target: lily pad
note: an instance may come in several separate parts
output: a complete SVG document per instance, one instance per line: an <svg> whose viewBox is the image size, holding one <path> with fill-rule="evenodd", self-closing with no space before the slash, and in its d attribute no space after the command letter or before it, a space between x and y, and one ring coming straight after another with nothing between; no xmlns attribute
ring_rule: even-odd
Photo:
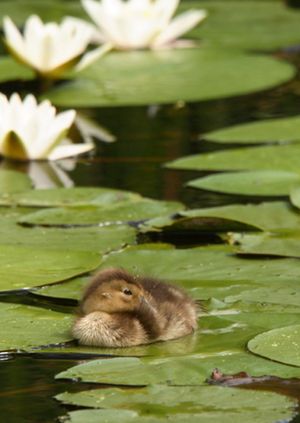
<svg viewBox="0 0 300 423"><path fill-rule="evenodd" d="M263 304L263 306L270 304L280 304L283 306L290 306L288 307L296 306L298 307L300 303L300 291L299 287L295 284L289 287L289 284L285 284L284 287L272 286L272 290L268 287L263 287L249 290L245 290L235 295L231 295L225 298L225 302L229 303L233 303L239 301L244 301Z"/></svg>
<svg viewBox="0 0 300 423"><path fill-rule="evenodd" d="M0 195L0 205L5 206L39 207L56 207L79 206L92 206L90 205L104 206L128 200L136 200L141 198L139 194L133 193L131 192L105 188L81 187L74 187L72 188L58 188L48 189L32 190L10 195L6 194Z"/></svg>
<svg viewBox="0 0 300 423"><path fill-rule="evenodd" d="M144 223L141 228L143 232L159 230L174 231L201 231L216 232L237 231L241 230L246 231L260 230L264 231L285 232L294 232L300 229L300 214L286 202L276 201L257 204L236 204L211 208L195 209L179 212L177 216L173 218L168 217L150 220Z"/></svg>
<svg viewBox="0 0 300 423"><path fill-rule="evenodd" d="M292 204L299 209L300 207L300 189L299 187L295 187L291 189L290 198Z"/></svg>
<svg viewBox="0 0 300 423"><path fill-rule="evenodd" d="M276 329L261 334L252 339L248 343L248 348L251 352L276 361L294 366L300 367L300 324Z"/></svg>
<svg viewBox="0 0 300 423"><path fill-rule="evenodd" d="M29 190L32 184L30 178L25 174L11 170L0 170L0 196L7 194L16 193Z"/></svg>
<svg viewBox="0 0 300 423"><path fill-rule="evenodd" d="M276 171L260 171L238 172L231 172L213 175L191 181L187 183L187 186L206 190L224 193L233 194L255 196L287 196L293 186L300 186L300 175L296 173L288 172L278 170Z"/></svg>
<svg viewBox="0 0 300 423"><path fill-rule="evenodd" d="M0 216L0 244L27 246L45 249L60 249L68 251L89 251L103 254L115 249L119 249L128 244L134 244L136 240L136 229L121 225L110 227L67 228L45 228L35 227L31 228L22 226L11 220L9 216L6 218Z"/></svg>
<svg viewBox="0 0 300 423"><path fill-rule="evenodd" d="M14 290L32 287L61 281L90 271L94 269L100 264L101 260L99 254L93 252L71 251L60 249L51 250L24 246L2 244L0 247L0 291Z"/></svg>
<svg viewBox="0 0 300 423"><path fill-rule="evenodd" d="M59 106L74 107L114 106L171 103L179 101L193 101L208 100L242 94L272 87L290 80L294 75L294 70L292 66L273 58L259 55L247 55L236 51L232 52L221 49L213 49L201 46L196 48L158 51L118 52L109 53L102 59L78 74L75 79L65 84L60 85L47 92L47 98Z"/></svg>
<svg viewBox="0 0 300 423"><path fill-rule="evenodd" d="M299 260L290 258L290 259L285 258L265 261L258 258L248 259L235 256L230 249L203 247L180 249L151 249L141 246L139 248L133 247L129 247L118 253L111 254L104 258L100 268L113 267L122 267L131 272L156 277L178 283L183 287L191 289L195 294L195 298L202 298L197 295L197 290L201 283L205 283L217 281L238 281L260 283L270 283L278 281L294 281L300 278Z"/></svg>
<svg viewBox="0 0 300 423"><path fill-rule="evenodd" d="M41 308L16 304L4 303L0 303L0 311L1 315L0 324L1 331L0 350L4 351L15 349L22 349L36 347L51 344L58 344L67 341L71 339L69 328L70 328L72 316L65 314Z"/></svg>
<svg viewBox="0 0 300 423"><path fill-rule="evenodd" d="M89 225L103 225L142 221L160 215L171 215L176 213L184 208L183 204L177 202L159 201L151 200L146 198L134 201L126 201L99 207L95 206L83 207L54 208L46 210L41 210L24 216L19 219L19 224L47 226L63 226L70 225L74 226Z"/></svg>
<svg viewBox="0 0 300 423"><path fill-rule="evenodd" d="M101 359L95 360L78 365L60 373L55 377L58 379L66 379L79 380L83 382L135 386L142 386L154 384L163 384L183 386L186 385L190 386L201 385L210 375L213 369L217 367L223 372L227 374L234 374L241 371L244 371L254 376L271 375L285 378L296 377L300 377L300 369L296 369L290 366L274 362L252 355L249 353L239 351L227 354L225 352L208 357L204 357L200 354L188 355L184 357L168 358L158 358L160 359L127 357L108 359Z"/></svg>
<svg viewBox="0 0 300 423"><path fill-rule="evenodd" d="M274 234L240 234L236 233L230 234L229 240L236 248L237 252L246 254L278 256L293 257L300 257L300 232L292 232L286 235Z"/></svg>
<svg viewBox="0 0 300 423"><path fill-rule="evenodd" d="M5 82L11 80L30 80L34 78L34 73L28 68L20 64L15 62L12 58L5 56L0 56L0 82Z"/></svg>
<svg viewBox="0 0 300 423"><path fill-rule="evenodd" d="M78 277L56 284L42 287L34 290L33 292L37 295L55 298L61 298L78 300L81 298L83 290L87 283L89 282L90 278L89 276L81 276L83 277Z"/></svg>
<svg viewBox="0 0 300 423"><path fill-rule="evenodd" d="M228 419L227 412L231 417L236 416L230 421L239 421L239 414L244 422L244 414L252 414L257 422L270 422L292 417L297 401L273 393L209 386L181 387L173 387L154 385L149 387L134 389L102 389L85 391L78 393L64 393L55 397L64 404L88 407L109 409L116 408L120 411L128 410L137 411L145 423L152 416L151 421L166 421L175 417L178 422L181 417L188 422L188 417L195 420L198 414L199 421L207 422ZM99 422L101 419L102 413L99 411ZM104 414L105 421L111 421L106 419L106 415Z"/></svg>
<svg viewBox="0 0 300 423"><path fill-rule="evenodd" d="M219 143L255 144L273 142L300 142L300 137L299 132L300 120L299 116L287 117L289 118L272 119L232 126L205 134L202 136L207 140Z"/></svg>
<svg viewBox="0 0 300 423"><path fill-rule="evenodd" d="M232 149L225 151L194 155L181 158L171 162L167 163L166 167L173 169L200 170L269 170L277 170L300 173L300 144L291 144L289 145L282 145L253 147Z"/></svg>

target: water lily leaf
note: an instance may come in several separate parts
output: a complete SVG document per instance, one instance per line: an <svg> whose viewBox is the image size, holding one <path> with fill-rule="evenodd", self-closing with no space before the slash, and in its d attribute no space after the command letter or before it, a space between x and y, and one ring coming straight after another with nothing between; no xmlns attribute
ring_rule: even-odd
<svg viewBox="0 0 300 423"><path fill-rule="evenodd" d="M41 308L16 304L4 303L0 303L0 311L1 315L0 324L1 329L0 350L22 349L44 345L52 344L56 344L67 341L71 339L69 328L70 328L72 316L65 314Z"/></svg>
<svg viewBox="0 0 300 423"><path fill-rule="evenodd" d="M0 170L0 196L11 193L16 193L29 190L32 184L30 178L25 174L11 170Z"/></svg>
<svg viewBox="0 0 300 423"><path fill-rule="evenodd" d="M197 298L202 298L197 293L197 289L203 283L208 284L208 282L221 281L238 281L260 283L270 283L278 281L294 281L299 279L300 275L299 263L297 259L286 258L264 261L258 258L248 259L236 256L230 252L230 249L204 247L181 249L149 249L142 246L142 248L129 247L118 253L111 254L104 258L100 268L113 267L122 267L133 273L142 274L161 278L177 283L184 287L191 289Z"/></svg>
<svg viewBox="0 0 300 423"><path fill-rule="evenodd" d="M197 415L199 420L206 422L228 419L227 412L234 422L239 420L239 415L244 417L245 412L248 418L253 412L254 421L263 422L272 422L279 419L290 418L294 413L296 401L274 393L209 386L181 387L173 387L154 385L149 387L133 389L102 389L85 391L78 393L64 393L55 397L64 404L88 407L109 409L116 408L123 411L128 410L137 411L144 422L149 421L149 416L153 416L151 421L162 421L166 419L182 418L188 422L188 417L195 419ZM99 422L103 417L107 422L107 415L99 412Z"/></svg>
<svg viewBox="0 0 300 423"><path fill-rule="evenodd" d="M198 26L192 31L191 35L197 37L201 37L201 39L219 47L240 48L251 50L272 50L292 45L297 45L299 41L298 31L299 23L299 14L292 9L287 8L282 1L238 1L240 0L213 1L205 0L207 1L193 2L195 8L200 6L208 11L209 15L202 25ZM192 7L192 3L187 2L186 8Z"/></svg>
<svg viewBox="0 0 300 423"><path fill-rule="evenodd" d="M21 289L57 282L85 273L94 269L98 266L101 260L98 254L93 252L71 251L60 249L51 250L24 246L2 244L0 247L0 291Z"/></svg>
<svg viewBox="0 0 300 423"><path fill-rule="evenodd" d="M38 295L55 298L61 298L78 300L81 298L83 290L87 283L89 282L90 278L89 276L82 276L80 277L72 278L72 279L56 284L42 287L34 290L34 294Z"/></svg>
<svg viewBox="0 0 300 423"><path fill-rule="evenodd" d="M276 234L244 234L234 233L230 234L229 241L234 245L239 253L262 255L270 255L292 257L300 257L300 232L292 232L286 235Z"/></svg>
<svg viewBox="0 0 300 423"><path fill-rule="evenodd" d="M91 251L103 254L115 249L119 249L125 245L135 243L136 237L136 230L127 226L121 225L110 227L67 228L44 228L36 227L30 228L19 225L9 217L5 218L0 216L0 244L20 245L34 247L39 247L43 249L60 249L68 251Z"/></svg>
<svg viewBox="0 0 300 423"><path fill-rule="evenodd" d="M30 190L18 194L6 195L0 195L0 205L5 206L41 207L56 207L79 206L89 206L91 205L104 206L128 200L132 200L141 199L140 195L133 192L105 188L83 187L75 187L71 188L56 188L50 189Z"/></svg>
<svg viewBox="0 0 300 423"><path fill-rule="evenodd" d="M290 198L291 203L296 207L299 209L300 207L300 188L295 187L291 189Z"/></svg>
<svg viewBox="0 0 300 423"><path fill-rule="evenodd" d="M138 105L164 103L171 103L179 101L196 101L220 98L256 91L280 84L292 78L294 74L293 66L270 57L264 57L260 55L247 55L236 51L232 52L220 49L213 49L200 46L200 48L168 50L156 52L147 51L110 53L94 64L78 74L75 79L65 84L60 85L47 92L47 98L58 105L66 107L116 106L125 105Z"/></svg>
<svg viewBox="0 0 300 423"><path fill-rule="evenodd" d="M225 302L230 303L234 303L238 301L244 301L256 303L261 303L264 307L269 304L280 304L283 306L288 306L290 310L292 306L299 307L300 301L300 292L299 287L295 284L285 284L284 288L280 287L276 284L278 286L272 286L272 289L265 287L258 288L249 290L245 290L239 293L234 295L230 295L225 298Z"/></svg>
<svg viewBox="0 0 300 423"><path fill-rule="evenodd" d="M248 344L248 348L251 352L276 361L294 366L300 367L300 324L276 329L262 333L249 341Z"/></svg>
<svg viewBox="0 0 300 423"><path fill-rule="evenodd" d="M231 194L247 195L254 196L287 196L293 186L300 185L300 175L295 173L276 170L278 171L260 171L238 172L231 172L213 175L191 181L186 184L190 187Z"/></svg>
<svg viewBox="0 0 300 423"><path fill-rule="evenodd" d="M292 144L290 145L282 145L241 148L234 149L218 152L194 155L181 158L167 164L166 167L174 169L199 170L284 170L290 172L294 172L299 174L300 164L300 144Z"/></svg>
<svg viewBox="0 0 300 423"><path fill-rule="evenodd" d="M17 79L25 80L29 80L34 78L34 73L28 68L18 63L11 58L6 56L0 56L0 82L4 82L10 80L19 80Z"/></svg>
<svg viewBox="0 0 300 423"><path fill-rule="evenodd" d="M234 352L227 354L226 352L208 357L204 357L200 354L190 355L183 357L154 359L150 358L118 357L107 360L99 359L88 362L78 365L60 373L55 377L58 379L67 379L78 380L85 382L119 385L138 386L142 386L154 384L185 385L191 386L200 385L209 377L213 369L217 367L223 372L227 374L233 374L241 371L245 371L253 376L271 375L285 378L296 377L300 377L300 370L287 365L272 362L245 352Z"/></svg>
<svg viewBox="0 0 300 423"><path fill-rule="evenodd" d="M219 232L243 230L244 231L255 230L283 232L293 232L300 227L300 214L291 207L289 203L277 201L258 204L240 204L208 208L187 210L179 212L178 217L172 219L168 218L160 221L154 220L144 223L142 227L144 231L154 229L181 230Z"/></svg>
<svg viewBox="0 0 300 423"><path fill-rule="evenodd" d="M300 137L299 132L300 118L299 116L287 117L289 118L272 119L232 126L205 134L202 136L207 140L220 143L257 144L277 141L278 142L300 142Z"/></svg>
<svg viewBox="0 0 300 423"><path fill-rule="evenodd" d="M101 207L94 206L86 207L55 208L47 210L41 210L24 216L19 219L19 223L24 224L48 226L81 225L117 224L129 222L135 222L154 217L158 215L168 215L176 213L184 208L183 204L176 202L158 201L147 199L132 201L125 201Z"/></svg>

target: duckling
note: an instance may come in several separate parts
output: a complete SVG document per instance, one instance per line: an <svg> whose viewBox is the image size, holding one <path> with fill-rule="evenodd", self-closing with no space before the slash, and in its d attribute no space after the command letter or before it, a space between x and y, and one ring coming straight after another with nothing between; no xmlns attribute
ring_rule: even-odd
<svg viewBox="0 0 300 423"><path fill-rule="evenodd" d="M125 347L151 343L157 341L165 341L181 337L191 333L197 328L197 305L184 291L179 288L153 278L134 276L122 269L116 268L110 268L99 272L94 276L83 294L79 307L79 314L73 325L72 331L74 338L78 340L80 344L92 346L111 347Z"/></svg>

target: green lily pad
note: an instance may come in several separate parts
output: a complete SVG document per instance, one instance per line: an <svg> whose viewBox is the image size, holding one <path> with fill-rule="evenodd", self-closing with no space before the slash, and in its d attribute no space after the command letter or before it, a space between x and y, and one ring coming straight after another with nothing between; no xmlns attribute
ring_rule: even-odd
<svg viewBox="0 0 300 423"><path fill-rule="evenodd" d="M139 248L133 247L129 247L118 253L111 254L104 258L101 264L101 268L112 267L122 267L133 273L142 274L168 280L172 282L178 283L182 286L190 289L195 293L195 297L200 298L197 294L197 288L203 283L218 281L238 281L260 283L270 283L278 281L294 281L299 279L300 275L299 260L285 258L266 261L254 258L250 260L236 256L229 249L204 247L181 249L151 249L141 246Z"/></svg>
<svg viewBox="0 0 300 423"><path fill-rule="evenodd" d="M235 295L230 295L225 298L225 302L230 303L234 303L238 301L244 301L263 304L264 307L269 304L280 304L283 306L289 306L290 309L293 305L294 306L298 307L300 303L300 292L299 288L296 284L292 284L292 286L288 286L290 285L285 283L284 288L280 287L276 284L278 286L272 286L272 289L265 287L258 288L249 290L245 290Z"/></svg>
<svg viewBox="0 0 300 423"><path fill-rule="evenodd" d="M114 204L110 204L106 206L96 207L98 206L80 207L56 208L38 211L19 218L19 223L28 225L55 226L63 226L67 225L78 226L82 225L117 224L129 222L135 222L148 219L160 215L170 215L176 213L184 208L183 203L151 200L146 198L134 201L125 201Z"/></svg>
<svg viewBox="0 0 300 423"><path fill-rule="evenodd" d="M100 60L77 75L72 81L54 88L47 92L47 98L58 105L66 107L74 107L137 105L164 103L171 103L179 101L196 101L214 99L243 94L272 87L287 81L293 77L294 71L293 66L270 57L264 57L260 55L250 55L218 49L212 49L201 46L197 48L158 51L118 52L110 53Z"/></svg>
<svg viewBox="0 0 300 423"><path fill-rule="evenodd" d="M20 64L15 62L12 58L5 56L0 56L0 82L5 82L11 80L30 80L34 78L34 73L28 68Z"/></svg>
<svg viewBox="0 0 300 423"><path fill-rule="evenodd" d="M200 354L188 355L184 357L168 358L141 358L127 357L108 359L101 359L95 360L78 365L60 373L55 377L58 379L66 379L79 380L84 382L110 384L117 385L142 386L154 384L183 385L193 386L202 384L210 375L213 369L217 367L223 372L227 374L233 374L242 371L244 371L254 376L271 375L285 378L296 377L300 377L300 370L287 365L272 362L245 352L225 352L208 357L204 357Z"/></svg>
<svg viewBox="0 0 300 423"><path fill-rule="evenodd" d="M300 214L295 210L286 202L276 201L258 204L240 204L208 208L187 210L179 212L178 216L171 218L170 217L154 219L148 221L142 224L141 229L144 232L156 230L177 231L197 231L219 232L234 231L251 231L256 230L280 232L294 232L300 229Z"/></svg>
<svg viewBox="0 0 300 423"><path fill-rule="evenodd" d="M204 134L203 137L207 140L219 143L257 144L277 141L278 142L300 142L300 137L299 132L300 120L300 116L287 117L289 118L271 119L265 120L228 127L223 129Z"/></svg>
<svg viewBox="0 0 300 423"><path fill-rule="evenodd" d="M0 324L1 329L0 350L23 349L31 347L36 347L51 344L57 344L68 341L71 337L69 329L71 324L72 316L65 314L52 311L41 308L16 304L4 303L0 303L0 311L1 315Z"/></svg>
<svg viewBox="0 0 300 423"><path fill-rule="evenodd" d="M96 268L99 264L101 260L99 254L93 252L71 251L60 249L51 250L24 246L2 244L0 247L0 291L14 290L32 287L61 281L90 271Z"/></svg>
<svg viewBox="0 0 300 423"><path fill-rule="evenodd" d="M85 391L78 393L66 393L55 396L57 400L69 405L107 409L116 408L120 411L128 410L137 411L140 416L147 415L146 420L151 416L156 417L158 421L180 417L187 420L189 415L193 419L198 415L199 420L205 422L217 421L219 417L226 420L227 413L236 417L233 421L239 421L239 415L244 417L244 413L249 414L253 413L257 422L272 422L279 419L289 419L294 413L296 401L273 393L209 386L181 387L173 387L154 385L149 387L133 389L102 389ZM101 419L101 412L99 412L99 422ZM224 413L222 418L220 413Z"/></svg>
<svg viewBox="0 0 300 423"><path fill-rule="evenodd" d="M61 298L78 300L81 298L83 290L86 285L91 278L88 276L81 276L83 277L78 277L56 284L42 287L34 290L34 293L37 295L55 298Z"/></svg>
<svg viewBox="0 0 300 423"><path fill-rule="evenodd" d="M258 196L287 196L293 186L300 185L300 175L295 173L276 170L278 171L260 171L238 172L232 172L213 175L191 181L187 183L187 186L212 191L231 194Z"/></svg>
<svg viewBox="0 0 300 423"><path fill-rule="evenodd" d="M261 334L252 339L248 343L248 349L255 354L289 365L300 367L300 324L276 329Z"/></svg>
<svg viewBox="0 0 300 423"><path fill-rule="evenodd" d="M171 162L167 163L166 167L173 169L200 170L271 170L275 171L278 170L299 173L300 165L300 144L291 144L289 145L282 145L253 147L232 149L225 151L194 155L181 158Z"/></svg>
<svg viewBox="0 0 300 423"><path fill-rule="evenodd" d="M0 170L0 196L7 194L16 193L29 190L32 184L30 178L25 174L11 170Z"/></svg>
<svg viewBox="0 0 300 423"><path fill-rule="evenodd" d="M48 189L32 190L10 195L6 193L2 195L0 194L0 205L5 206L40 207L48 207L89 206L105 206L125 201L141 199L141 195L131 192L105 188L81 187L76 187L72 188L58 188Z"/></svg>
<svg viewBox="0 0 300 423"><path fill-rule="evenodd" d="M290 200L293 205L299 209L300 207L300 189L299 187L295 187L291 189L290 196Z"/></svg>
<svg viewBox="0 0 300 423"><path fill-rule="evenodd" d="M9 216L6 218L0 216L0 244L27 246L45 249L60 249L68 251L91 251L103 254L115 249L118 249L128 244L134 244L136 240L136 230L127 226L117 225L110 227L67 228L45 228L35 227L31 228L18 225L15 221L11 221Z"/></svg>
<svg viewBox="0 0 300 423"><path fill-rule="evenodd" d="M230 234L229 240L234 245L239 253L262 255L270 255L288 257L300 257L300 232L292 232L286 235L274 234L242 234L236 233Z"/></svg>

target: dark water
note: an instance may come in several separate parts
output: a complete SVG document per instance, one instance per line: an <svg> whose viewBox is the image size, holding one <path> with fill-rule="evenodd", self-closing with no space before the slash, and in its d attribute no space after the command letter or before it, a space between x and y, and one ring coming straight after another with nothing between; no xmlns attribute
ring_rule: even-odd
<svg viewBox="0 0 300 423"><path fill-rule="evenodd" d="M171 200L181 200L191 207L216 205L247 201L243 198L209 193L203 191L184 188L184 183L201 174L194 172L183 172L165 169L161 166L167 161L185 155L220 148L210 144L204 146L198 139L206 132L234 124L259 119L300 114L300 80L299 76L292 81L275 89L255 94L222 100L190 104L161 106L84 110L90 117L111 131L117 138L117 142L112 144L98 143L96 155L86 159L80 159L69 175L76 185L87 186L103 186L132 190L153 198ZM22 357L0 361L0 378L1 382L0 403L1 422L18 423L54 422L58 415L64 415L67 410L53 400L52 396L70 388L75 389L74 385L53 380L55 374L75 364L73 360L34 359L30 357ZM295 382L286 393L300 398L300 385ZM300 62L299 57L294 54L289 57L291 61ZM292 422L300 422L299 415ZM267 389L280 389L272 386Z"/></svg>

